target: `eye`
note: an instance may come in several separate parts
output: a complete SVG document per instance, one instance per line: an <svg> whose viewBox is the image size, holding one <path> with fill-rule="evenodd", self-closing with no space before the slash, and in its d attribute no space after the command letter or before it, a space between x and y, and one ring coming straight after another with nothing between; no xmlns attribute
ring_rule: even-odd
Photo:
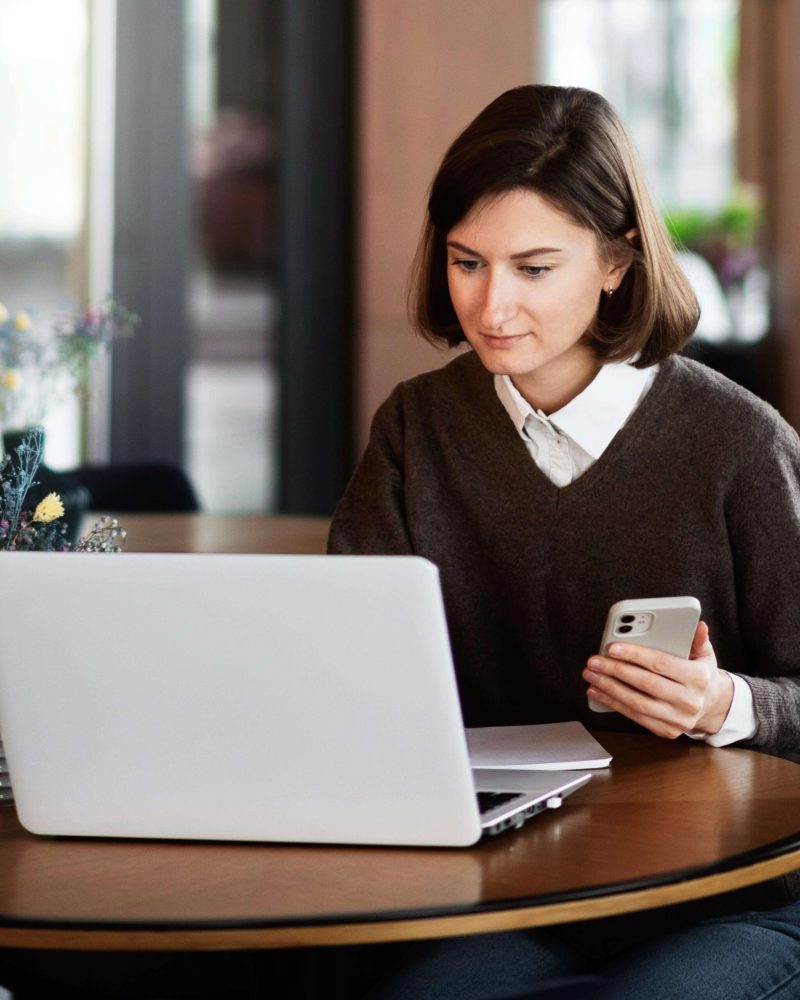
<svg viewBox="0 0 800 1000"><path fill-rule="evenodd" d="M480 266L480 262L473 259L456 259L451 261L451 265L465 272L470 273L477 271Z"/></svg>
<svg viewBox="0 0 800 1000"><path fill-rule="evenodd" d="M520 269L525 276L535 279L542 277L552 269L546 266L530 265L522 265Z"/></svg>

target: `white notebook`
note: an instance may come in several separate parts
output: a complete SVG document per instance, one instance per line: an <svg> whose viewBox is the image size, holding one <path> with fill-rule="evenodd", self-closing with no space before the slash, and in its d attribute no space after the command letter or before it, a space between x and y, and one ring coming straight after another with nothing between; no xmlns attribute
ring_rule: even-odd
<svg viewBox="0 0 800 1000"><path fill-rule="evenodd" d="M574 722L519 726L470 728L466 730L471 767L483 769L490 768L520 770L561 770L601 768L609 765L612 757L580 722Z"/></svg>

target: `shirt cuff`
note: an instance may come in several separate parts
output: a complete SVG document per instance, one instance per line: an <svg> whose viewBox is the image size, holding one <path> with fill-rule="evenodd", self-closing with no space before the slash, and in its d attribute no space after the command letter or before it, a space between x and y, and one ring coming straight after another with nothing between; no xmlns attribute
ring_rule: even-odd
<svg viewBox="0 0 800 1000"><path fill-rule="evenodd" d="M730 673L734 688L732 702L727 716L720 730L716 733L709 735L697 730L687 733L690 738L705 741L708 746L721 747L743 740L751 738L755 733L757 725L751 688L743 678L738 675Z"/></svg>

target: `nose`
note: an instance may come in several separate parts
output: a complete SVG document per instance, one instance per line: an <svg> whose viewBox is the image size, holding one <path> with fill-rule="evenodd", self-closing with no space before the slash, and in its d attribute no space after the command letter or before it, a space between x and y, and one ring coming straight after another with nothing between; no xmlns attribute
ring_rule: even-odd
<svg viewBox="0 0 800 1000"><path fill-rule="evenodd" d="M501 329L504 324L514 319L517 313L517 309L510 283L506 276L499 272L494 273L490 271L487 275L483 291L480 316L480 321L483 328L488 331Z"/></svg>

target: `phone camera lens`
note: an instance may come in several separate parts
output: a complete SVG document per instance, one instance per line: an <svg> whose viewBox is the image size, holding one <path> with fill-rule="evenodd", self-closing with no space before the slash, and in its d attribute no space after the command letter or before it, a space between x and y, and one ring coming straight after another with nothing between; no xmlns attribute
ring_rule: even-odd
<svg viewBox="0 0 800 1000"><path fill-rule="evenodd" d="M626 634L632 632L632 626L627 624L619 627L618 632L622 634ZM625 616L628 617L630 616Z"/></svg>
<svg viewBox="0 0 800 1000"><path fill-rule="evenodd" d="M635 622L635 616L630 614L625 615L621 616L620 621L624 623L628 623L629 624Z"/></svg>

